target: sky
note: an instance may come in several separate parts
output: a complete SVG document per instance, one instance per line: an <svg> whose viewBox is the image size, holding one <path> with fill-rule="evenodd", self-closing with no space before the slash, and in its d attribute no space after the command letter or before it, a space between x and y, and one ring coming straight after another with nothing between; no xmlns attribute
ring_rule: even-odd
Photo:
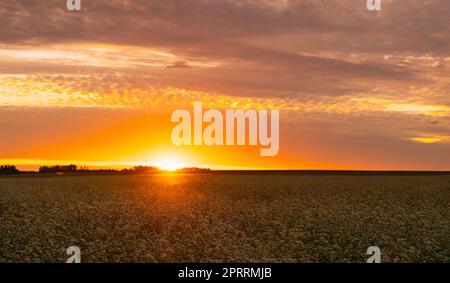
<svg viewBox="0 0 450 283"><path fill-rule="evenodd" d="M365 170L450 170L450 0L382 0L382 12L369 12L364 0L82 0L82 12L67 12L65 0L17 0L0 2L0 164L15 164L22 168L35 168L40 165L73 163L95 167L177 164L181 166L198 166L222 169L342 169ZM259 146L174 146L169 138L174 125L169 118L175 109L193 109L193 102L202 102L205 109L272 109L280 111L280 151L276 157L260 157Z"/></svg>

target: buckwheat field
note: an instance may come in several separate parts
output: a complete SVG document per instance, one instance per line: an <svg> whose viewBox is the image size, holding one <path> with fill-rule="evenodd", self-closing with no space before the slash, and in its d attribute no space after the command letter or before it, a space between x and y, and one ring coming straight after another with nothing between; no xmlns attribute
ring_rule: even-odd
<svg viewBox="0 0 450 283"><path fill-rule="evenodd" d="M382 262L450 262L450 176L336 176L222 174L170 175L72 176L44 177L35 176L0 177L0 262L63 262L67 261L66 249L70 246L80 246L82 262L367 262L367 247L380 246Z"/></svg>

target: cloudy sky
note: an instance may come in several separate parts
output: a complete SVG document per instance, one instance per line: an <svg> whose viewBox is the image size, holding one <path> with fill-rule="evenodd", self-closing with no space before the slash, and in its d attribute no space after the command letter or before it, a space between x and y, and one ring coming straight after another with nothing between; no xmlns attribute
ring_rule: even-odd
<svg viewBox="0 0 450 283"><path fill-rule="evenodd" d="M93 166L160 164L172 159L183 165L209 166L215 168L355 169L414 170L450 170L450 2L446 0L382 0L382 12L369 12L364 0L82 0L82 12L67 12L65 0L17 0L0 2L0 163L18 164L23 167L70 162ZM205 108L228 109L279 109L281 113L280 154L275 157L259 157L259 147L174 147L170 140L172 110L181 108L192 109L193 101L202 101Z"/></svg>

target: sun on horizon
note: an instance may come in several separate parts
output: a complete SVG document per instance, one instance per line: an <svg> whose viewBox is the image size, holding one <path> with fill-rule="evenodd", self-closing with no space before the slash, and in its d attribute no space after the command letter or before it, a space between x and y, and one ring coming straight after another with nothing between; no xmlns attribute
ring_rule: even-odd
<svg viewBox="0 0 450 283"><path fill-rule="evenodd" d="M158 161L157 166L162 170L172 172L183 168L187 166L181 162L178 158L174 157L163 158L159 163Z"/></svg>

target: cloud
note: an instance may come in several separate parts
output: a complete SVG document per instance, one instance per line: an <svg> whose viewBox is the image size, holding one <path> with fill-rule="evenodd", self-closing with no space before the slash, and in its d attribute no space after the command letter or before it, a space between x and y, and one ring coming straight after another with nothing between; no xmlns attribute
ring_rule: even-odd
<svg viewBox="0 0 450 283"><path fill-rule="evenodd" d="M427 144L442 143L450 143L450 137L448 136L433 136L429 137L417 137L411 138L409 139L415 142Z"/></svg>
<svg viewBox="0 0 450 283"><path fill-rule="evenodd" d="M290 36L296 47L301 47L296 40L314 36L313 42L323 41L337 45L321 46L322 49L384 52L389 51L403 51L435 53L449 53L449 19L447 13L450 4L447 0L411 1L407 3L394 0L384 0L382 13L377 15L367 11L364 2L357 0L338 0L334 2L318 0L274 0L270 1L236 0L213 1L205 0L186 0L181 2L176 0L159 1L155 0L84 0L82 13L70 13L65 10L65 3L59 0L38 0L33 2L23 0L4 2L0 11L1 26L1 42L22 42L28 40L37 42L74 41L90 41L114 43L154 45L194 49L210 43L227 42L238 46L240 41L258 37ZM341 37L349 35L353 36L348 41ZM217 53L222 55L226 49L221 49Z"/></svg>
<svg viewBox="0 0 450 283"><path fill-rule="evenodd" d="M449 75L450 20L445 12L450 6L449 1L441 0L403 2L388 0L383 1L383 12L379 14L370 13L360 0L342 1L236 0L212 1L204 0L168 1L112 0L83 0L83 11L78 13L65 11L65 5L58 0L39 1L8 1L0 11L0 43L4 43L0 55L0 72L44 72L48 73L75 72L115 72L119 69L126 69L160 78L159 83L199 91L218 91L233 95L266 97L283 96L290 97L302 95L346 95L371 91L381 84L391 85L398 81L408 84L433 84L431 74ZM189 77L180 72L189 65ZM16 66L10 66L13 60Z"/></svg>
<svg viewBox="0 0 450 283"><path fill-rule="evenodd" d="M427 140L435 158L440 157L438 150L448 150L448 144L440 141L450 130L449 112L450 68L450 2L445 0L411 1L383 0L383 12L369 13L363 0L223 0L219 1L203 0L83 0L83 12L67 12L63 0L19 0L2 3L0 10L0 109L1 125L9 129L31 122L37 110L45 123L54 113L65 109L100 117L104 111L169 111L177 107L189 107L194 100L203 101L206 107L275 108L283 110L283 121L294 128L291 132L312 132L322 139L333 136L338 144L343 144L342 136L360 140L359 148L373 149L377 142L390 149L390 155L407 144L416 151ZM22 136L16 130L4 142L13 146ZM398 158L406 161L408 155L404 149ZM60 122L70 122L71 117L65 116ZM351 154L352 146L342 151Z"/></svg>
<svg viewBox="0 0 450 283"><path fill-rule="evenodd" d="M184 61L176 61L171 64L166 66L168 68L188 68L190 67L188 63Z"/></svg>

